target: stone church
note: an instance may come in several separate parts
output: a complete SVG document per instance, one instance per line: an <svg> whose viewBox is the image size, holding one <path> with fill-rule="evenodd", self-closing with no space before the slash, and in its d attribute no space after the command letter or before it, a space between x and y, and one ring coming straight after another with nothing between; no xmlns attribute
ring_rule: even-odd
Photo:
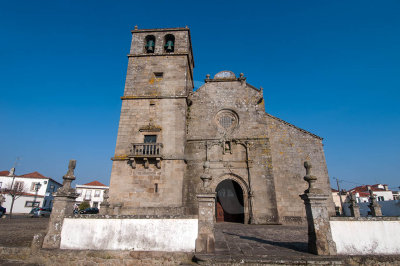
<svg viewBox="0 0 400 266"><path fill-rule="evenodd" d="M189 28L149 29L139 29L135 28L132 32L132 40L121 111L117 140L110 182L109 201L113 214L130 215L164 215L189 216L198 214L198 205L196 196L206 183L209 190L216 192L215 220L259 224L305 224L304 202L298 197L306 189L304 161L312 162L314 176L318 177L316 185L330 195L330 186L322 142L322 138L265 112L263 89L251 86L243 74L236 75L230 71L222 71L212 76L207 75L203 86L194 91L193 77L194 61ZM330 212L334 213L333 200L329 197Z"/></svg>

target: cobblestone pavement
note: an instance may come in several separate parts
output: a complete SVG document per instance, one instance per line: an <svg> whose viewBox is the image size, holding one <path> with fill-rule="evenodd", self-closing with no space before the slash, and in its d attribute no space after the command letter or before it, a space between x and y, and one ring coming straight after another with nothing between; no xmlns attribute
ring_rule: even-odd
<svg viewBox="0 0 400 266"><path fill-rule="evenodd" d="M28 216L17 215L13 215L12 219L9 219L9 217L1 218L0 221L0 235L1 233L0 242L0 246L7 247L30 247L34 234L41 232L45 232L48 224L49 218L31 218Z"/></svg>
<svg viewBox="0 0 400 266"><path fill-rule="evenodd" d="M307 253L307 243L308 239L307 232L307 227L274 225L247 225L235 223L228 223L217 223L215 229L216 251L216 255L235 256L253 256L299 257L309 257L314 255Z"/></svg>

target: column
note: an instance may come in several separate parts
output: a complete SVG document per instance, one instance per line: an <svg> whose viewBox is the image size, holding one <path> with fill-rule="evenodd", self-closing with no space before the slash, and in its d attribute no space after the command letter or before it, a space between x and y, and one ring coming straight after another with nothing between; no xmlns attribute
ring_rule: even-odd
<svg viewBox="0 0 400 266"><path fill-rule="evenodd" d="M311 175L311 171L312 165L305 161L304 166L306 169L306 176L303 178L309 183L309 187L301 197L304 201L308 226L308 248L309 252L318 255L336 255L336 247L335 243L332 239L328 210L327 200L330 196L323 193L323 191L315 187L316 177Z"/></svg>

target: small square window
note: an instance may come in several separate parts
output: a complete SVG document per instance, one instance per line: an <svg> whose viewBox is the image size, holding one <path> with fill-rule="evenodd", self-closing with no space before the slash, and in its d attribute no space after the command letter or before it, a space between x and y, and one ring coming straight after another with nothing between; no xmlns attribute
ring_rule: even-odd
<svg viewBox="0 0 400 266"><path fill-rule="evenodd" d="M155 78L163 78L163 72L154 72Z"/></svg>

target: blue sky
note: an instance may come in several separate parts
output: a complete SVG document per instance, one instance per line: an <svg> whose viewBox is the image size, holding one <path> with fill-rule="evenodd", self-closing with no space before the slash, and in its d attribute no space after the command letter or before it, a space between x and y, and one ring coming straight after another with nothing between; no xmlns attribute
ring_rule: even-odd
<svg viewBox="0 0 400 266"><path fill-rule="evenodd" d="M136 25L142 28L190 27L196 66L194 70L195 80L200 84L208 73L212 75L221 70L231 70L237 73L243 72L250 84L263 87L267 112L324 138L325 152L330 176L360 184L388 183L391 188L399 187L400 157L399 153L400 109L400 1L228 1L86 1L2 1L0 8L0 124L0 170L10 169L18 156L17 175L35 171L59 180L65 174L69 159L77 159L76 175L80 184L96 180L108 185L115 145L127 64L127 59L131 38L130 30ZM342 181L342 187L349 188L356 184Z"/></svg>

